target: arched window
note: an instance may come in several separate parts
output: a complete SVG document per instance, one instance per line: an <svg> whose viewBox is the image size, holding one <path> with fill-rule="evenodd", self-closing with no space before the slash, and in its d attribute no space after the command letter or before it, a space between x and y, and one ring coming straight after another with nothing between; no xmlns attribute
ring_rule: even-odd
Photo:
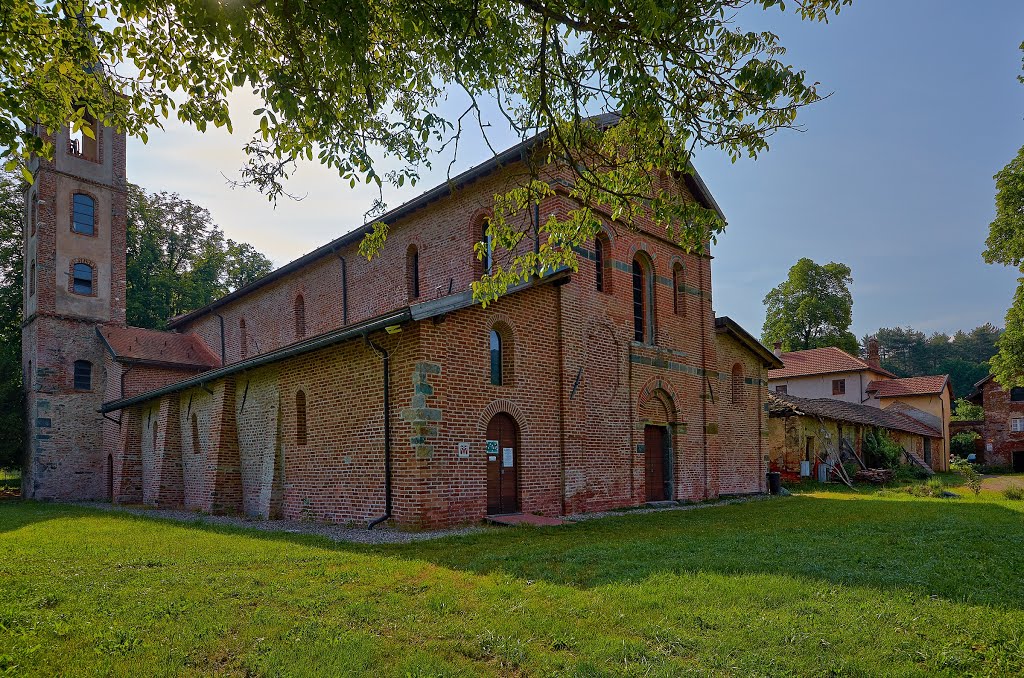
<svg viewBox="0 0 1024 678"><path fill-rule="evenodd" d="M677 262L673 267L673 310L676 315L685 316L686 312L685 283L685 270L681 264Z"/></svg>
<svg viewBox="0 0 1024 678"><path fill-rule="evenodd" d="M199 434L199 429L197 416L194 412L191 416L191 425L192 447L193 454L200 454L201 450Z"/></svg>
<svg viewBox="0 0 1024 678"><path fill-rule="evenodd" d="M634 340L638 342L653 343L653 281L650 264L638 256L633 260L632 269L634 331Z"/></svg>
<svg viewBox="0 0 1024 678"><path fill-rule="evenodd" d="M607 237L602 234L595 237L595 271L596 289L600 292L610 292L609 281L607 277L610 247Z"/></svg>
<svg viewBox="0 0 1024 678"><path fill-rule="evenodd" d="M503 384L503 368L502 343L500 334L493 328L490 332L490 378L491 384L499 386Z"/></svg>
<svg viewBox="0 0 1024 678"><path fill-rule="evenodd" d="M247 356L247 333L246 322L244 318L239 319L239 326L240 338L239 349L240 357L244 360Z"/></svg>
<svg viewBox="0 0 1024 678"><path fill-rule="evenodd" d="M731 401L735 404L739 404L743 402L743 394L744 376L742 367L738 362L732 367L731 382Z"/></svg>
<svg viewBox="0 0 1024 678"><path fill-rule="evenodd" d="M91 296L94 292L93 278L94 274L94 269L90 264L78 262L73 264L72 271L72 282L71 291L77 294Z"/></svg>
<svg viewBox="0 0 1024 678"><path fill-rule="evenodd" d="M295 402L296 408L296 441L298 445L306 445L307 441L307 417L306 396L304 391L299 390L296 394Z"/></svg>
<svg viewBox="0 0 1024 678"><path fill-rule="evenodd" d="M410 245L407 251L407 286L410 300L414 300L420 297L419 263L418 250L416 245Z"/></svg>
<svg viewBox="0 0 1024 678"><path fill-rule="evenodd" d="M84 360L76 360L73 365L73 386L75 390L82 391L92 391L91 377L92 373L92 366L91 362Z"/></svg>
<svg viewBox="0 0 1024 678"><path fill-rule="evenodd" d="M494 253L492 236L488 233L489 219L483 219L481 223L481 241L485 246L485 255L483 259L483 265L484 273L490 273L493 266Z"/></svg>
<svg viewBox="0 0 1024 678"><path fill-rule="evenodd" d="M82 124L77 131L70 131L69 138L69 154L95 162L99 161L99 132L95 117L86 113Z"/></svg>
<svg viewBox="0 0 1024 678"><path fill-rule="evenodd" d="M76 233L91 236L95 235L95 206L93 198L88 195L76 192L73 196L73 205L71 230Z"/></svg>
<svg viewBox="0 0 1024 678"><path fill-rule="evenodd" d="M304 298L301 294L296 297L294 304L294 314L295 334L296 338L303 338L306 334L306 328L305 307Z"/></svg>

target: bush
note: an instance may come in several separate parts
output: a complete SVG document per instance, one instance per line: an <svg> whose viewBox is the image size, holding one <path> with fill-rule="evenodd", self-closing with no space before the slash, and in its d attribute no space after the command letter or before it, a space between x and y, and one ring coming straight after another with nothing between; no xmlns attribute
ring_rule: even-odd
<svg viewBox="0 0 1024 678"><path fill-rule="evenodd" d="M973 464L960 457L954 457L950 465L951 470L957 472L964 480L964 482L974 493L976 497L980 494L982 483L982 478Z"/></svg>
<svg viewBox="0 0 1024 678"><path fill-rule="evenodd" d="M899 467L904 454L903 448L891 438L885 430L877 429L873 430L869 429L864 436L862 447L866 462L869 467L877 467L895 469Z"/></svg>
<svg viewBox="0 0 1024 678"><path fill-rule="evenodd" d="M1003 490L1003 495L1006 499L1015 501L1024 500L1024 488L1015 485L1011 485Z"/></svg>
<svg viewBox="0 0 1024 678"><path fill-rule="evenodd" d="M903 483L928 479L930 475L927 470L915 464L916 465L901 465L895 471L894 481Z"/></svg>
<svg viewBox="0 0 1024 678"><path fill-rule="evenodd" d="M980 434L974 431L964 431L952 436L950 443L951 452L956 456L965 458L970 454L975 453L976 449L975 441L981 438Z"/></svg>

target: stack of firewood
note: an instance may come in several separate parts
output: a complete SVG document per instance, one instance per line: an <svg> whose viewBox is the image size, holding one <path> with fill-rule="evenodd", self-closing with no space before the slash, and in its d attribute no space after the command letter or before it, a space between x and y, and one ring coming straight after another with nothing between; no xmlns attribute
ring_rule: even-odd
<svg viewBox="0 0 1024 678"><path fill-rule="evenodd" d="M854 482L863 482L875 484L884 484L893 480L895 473L892 469L869 469L858 470L853 477Z"/></svg>

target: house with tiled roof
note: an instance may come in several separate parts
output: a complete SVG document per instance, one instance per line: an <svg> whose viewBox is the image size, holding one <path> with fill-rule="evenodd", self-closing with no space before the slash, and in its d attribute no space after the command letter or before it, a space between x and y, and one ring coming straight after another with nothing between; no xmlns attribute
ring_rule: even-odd
<svg viewBox="0 0 1024 678"><path fill-rule="evenodd" d="M883 431L904 449L904 462L932 470L938 470L934 452L942 443L942 429L925 422L929 414L906 405L882 408L830 398L807 399L769 391L767 399L770 469L788 474L827 478L830 467L840 463L852 462L865 467L874 464L865 446L865 436L872 431Z"/></svg>
<svg viewBox="0 0 1024 678"><path fill-rule="evenodd" d="M867 389L869 384L882 380L895 378L894 374L882 368L880 364L877 342L869 342L867 360L863 360L835 347L828 347L788 352L783 352L777 347L775 351L785 367L769 370L769 390L803 398L830 398L858 404L867 403L871 399Z"/></svg>
<svg viewBox="0 0 1024 678"><path fill-rule="evenodd" d="M1024 388L1016 387L1005 389L994 377L990 375L974 384L974 391L966 398L975 404L982 406L984 411L983 420L979 422L972 422L963 428L978 432L982 437L978 461L987 465L1011 469L1015 472L1024 472Z"/></svg>
<svg viewBox="0 0 1024 678"><path fill-rule="evenodd" d="M935 375L900 378L881 367L878 342L872 337L868 342L866 360L853 356L838 348L830 347L778 353L785 367L769 370L769 390L775 394L813 400L822 399L833 400L871 408L903 411L930 428L941 432L937 446L922 447L922 454L933 469L944 470L948 467L951 408L953 397L949 375Z"/></svg>

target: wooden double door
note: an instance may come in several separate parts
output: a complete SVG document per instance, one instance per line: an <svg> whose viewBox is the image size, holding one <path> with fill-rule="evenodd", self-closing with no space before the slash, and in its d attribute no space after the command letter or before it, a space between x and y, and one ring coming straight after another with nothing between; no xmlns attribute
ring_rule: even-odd
<svg viewBox="0 0 1024 678"><path fill-rule="evenodd" d="M498 413L490 421L487 428L487 437L490 447L487 451L487 514L492 515L519 513L519 432L515 421L508 414ZM493 448L495 440L498 447Z"/></svg>
<svg viewBox="0 0 1024 678"><path fill-rule="evenodd" d="M645 461L645 493L646 501L663 501L671 498L668 488L668 482L670 477L669 448L669 437L666 427L647 425L644 429Z"/></svg>

